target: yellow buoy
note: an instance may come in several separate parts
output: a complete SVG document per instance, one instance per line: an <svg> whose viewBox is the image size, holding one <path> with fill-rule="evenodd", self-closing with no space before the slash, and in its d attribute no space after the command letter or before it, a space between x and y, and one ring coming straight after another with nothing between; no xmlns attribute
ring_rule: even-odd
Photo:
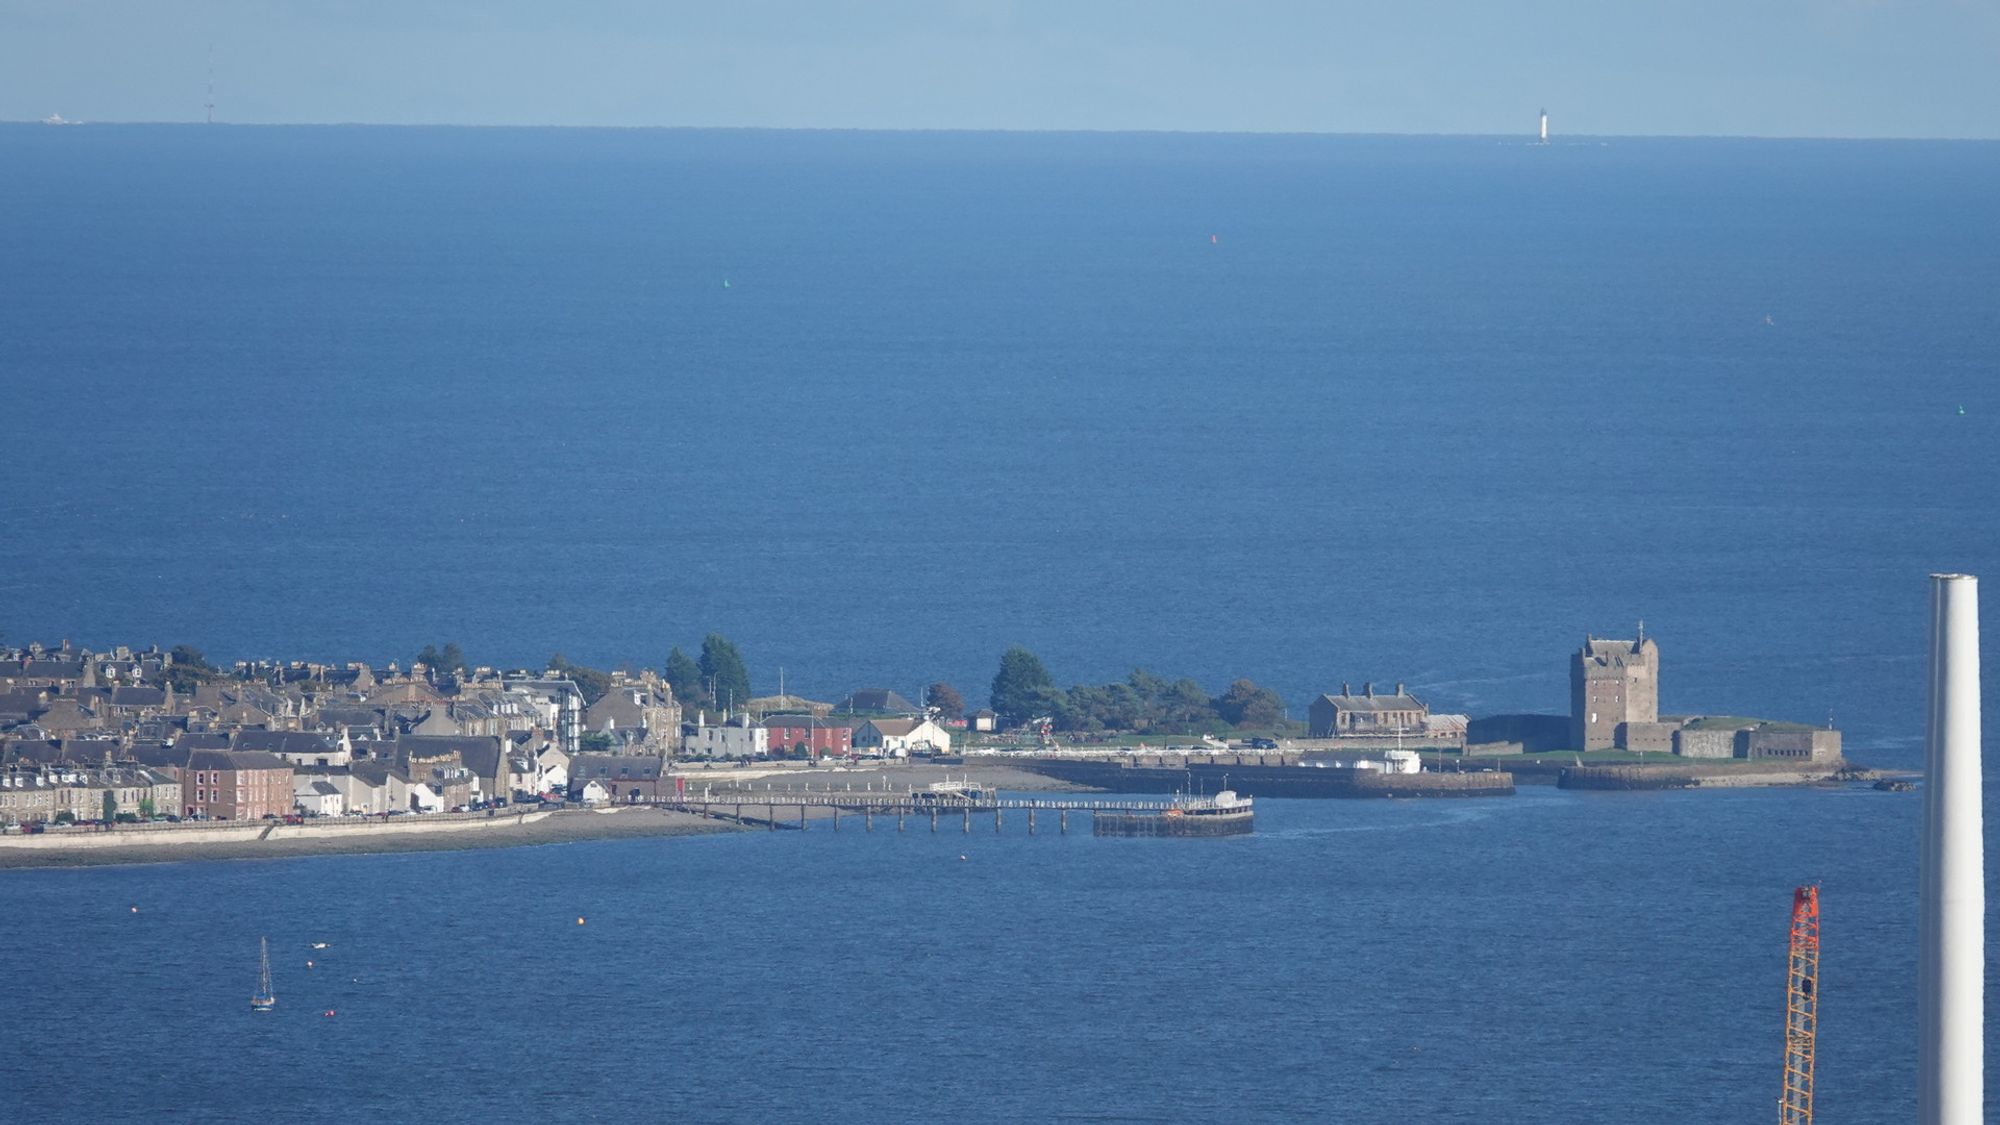
<svg viewBox="0 0 2000 1125"><path fill-rule="evenodd" d="M578 917L576 921L577 925L581 926L585 924L585 919L582 917Z"/></svg>

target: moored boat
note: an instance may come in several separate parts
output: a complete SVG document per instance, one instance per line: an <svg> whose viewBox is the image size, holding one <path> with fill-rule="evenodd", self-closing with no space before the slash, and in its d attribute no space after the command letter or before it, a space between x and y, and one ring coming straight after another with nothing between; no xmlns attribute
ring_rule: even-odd
<svg viewBox="0 0 2000 1125"><path fill-rule="evenodd" d="M276 999L272 988L267 938L260 937L260 973L258 989L250 1000L252 1011L272 1011L275 1007Z"/></svg>
<svg viewBox="0 0 2000 1125"><path fill-rule="evenodd" d="M1178 800L1158 812L1109 812L1093 814L1093 835L1129 837L1216 837L1251 833L1254 828L1253 798L1241 796L1230 790L1225 790L1210 798Z"/></svg>

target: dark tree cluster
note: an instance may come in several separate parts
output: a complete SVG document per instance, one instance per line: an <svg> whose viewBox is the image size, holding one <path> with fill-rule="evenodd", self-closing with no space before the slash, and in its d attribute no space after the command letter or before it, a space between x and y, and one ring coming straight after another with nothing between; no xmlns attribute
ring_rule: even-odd
<svg viewBox="0 0 2000 1125"><path fill-rule="evenodd" d="M671 650L665 663L664 679L683 708L703 708L713 710L742 710L752 696L749 674L743 657L735 644L720 634L712 633L704 638L698 659L691 658L677 646Z"/></svg>
<svg viewBox="0 0 2000 1125"><path fill-rule="evenodd" d="M466 669L466 662L460 647L454 642L447 642L440 651L435 645L426 645L416 658L416 662L424 665L432 678L456 675Z"/></svg>
<svg viewBox="0 0 2000 1125"><path fill-rule="evenodd" d="M193 692L198 684L216 679L220 674L219 670L210 664L199 650L185 644L173 646L169 652L169 663L161 672L153 677L154 686L172 686L177 693Z"/></svg>
<svg viewBox="0 0 2000 1125"><path fill-rule="evenodd" d="M576 684L586 704L594 704L608 692L610 685L610 674L606 671L573 663L567 660L558 652L549 657L547 667L550 674L558 678L567 678Z"/></svg>
<svg viewBox="0 0 2000 1125"><path fill-rule="evenodd" d="M1015 727L1046 717L1055 729L1067 731L1118 731L1188 733L1229 728L1274 728L1286 722L1285 704L1277 692L1246 679L1235 680L1221 695L1212 697L1195 681L1186 677L1171 682L1144 669L1135 669L1124 681L1100 685L1075 685L1066 691L1057 688L1039 658L1018 645L1005 653L993 684L990 705L1006 727Z"/></svg>

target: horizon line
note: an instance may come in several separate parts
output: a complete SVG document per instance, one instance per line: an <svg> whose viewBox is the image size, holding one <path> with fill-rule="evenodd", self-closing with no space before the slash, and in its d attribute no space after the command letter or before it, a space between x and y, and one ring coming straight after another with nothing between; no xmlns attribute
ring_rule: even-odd
<svg viewBox="0 0 2000 1125"><path fill-rule="evenodd" d="M62 120L62 126L290 128L336 128L722 132L1055 135L1146 135L1169 136L1448 139L1502 140L1520 138L1537 147L1558 147L1569 141L1654 140L1726 140L1837 142L2000 143L2000 134L1989 136L1820 135L1744 133L1585 133L1557 134L1544 143L1533 129L1516 132L1405 132L1357 130L1110 128L1073 127L1057 128L923 126L833 126L638 124L318 121L257 122L207 121L198 119L156 119L148 120ZM0 119L0 125L51 125L47 118Z"/></svg>

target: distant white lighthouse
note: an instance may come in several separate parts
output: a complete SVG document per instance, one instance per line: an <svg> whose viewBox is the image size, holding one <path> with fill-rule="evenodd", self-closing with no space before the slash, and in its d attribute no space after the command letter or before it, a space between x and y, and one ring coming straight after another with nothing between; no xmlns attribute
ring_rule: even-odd
<svg viewBox="0 0 2000 1125"><path fill-rule="evenodd" d="M1548 115L1545 108L1540 112L1539 131L1539 143L1548 144Z"/></svg>

